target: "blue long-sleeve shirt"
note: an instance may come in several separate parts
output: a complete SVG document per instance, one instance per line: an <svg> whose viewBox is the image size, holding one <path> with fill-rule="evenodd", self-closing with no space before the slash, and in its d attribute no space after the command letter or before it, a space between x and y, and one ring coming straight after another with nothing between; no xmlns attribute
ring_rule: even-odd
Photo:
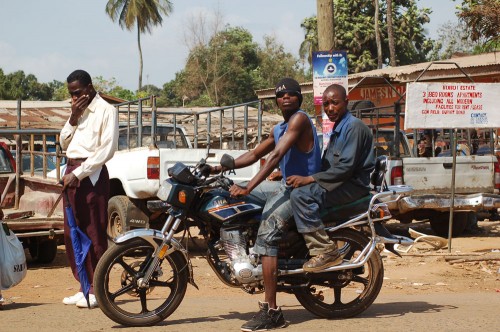
<svg viewBox="0 0 500 332"><path fill-rule="evenodd" d="M373 146L373 136L370 130L363 122L347 112L333 129L327 149L322 159L322 171L312 175L316 182L327 191L331 191L348 181L356 185L366 187L368 193L370 186L370 175L374 168L375 160Z"/></svg>

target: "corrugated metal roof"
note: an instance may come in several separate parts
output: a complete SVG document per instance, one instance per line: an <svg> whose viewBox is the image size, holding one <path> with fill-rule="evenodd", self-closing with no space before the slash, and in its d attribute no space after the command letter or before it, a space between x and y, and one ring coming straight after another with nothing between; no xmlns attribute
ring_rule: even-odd
<svg viewBox="0 0 500 332"><path fill-rule="evenodd" d="M447 80L457 78L465 78L465 74L461 72L460 68L467 74L472 77L498 75L500 75L500 52L489 53L471 56L455 57L448 60L421 63L397 67L390 67L359 73L349 75L349 86L353 86L358 81L363 78L372 76L385 77L397 83L402 83L413 82L425 70L424 75L418 79L421 81Z"/></svg>
<svg viewBox="0 0 500 332"><path fill-rule="evenodd" d="M70 102L65 101L61 102L39 101L23 101L21 104L21 128L24 129L36 128L41 129L60 129L70 116L71 110ZM0 128L16 128L17 124L17 101L0 101Z"/></svg>
<svg viewBox="0 0 500 332"><path fill-rule="evenodd" d="M428 62L396 67L390 67L359 73L348 75L349 87L353 87L363 79L363 84L374 84L381 83L385 78L393 83L405 83L415 81L426 68L425 74L418 81L444 81L455 80L465 78L464 72L473 79L481 77L492 76L500 76L500 52L493 52L477 55L458 57L437 62ZM255 91L259 99L264 99L275 98L274 87ZM307 82L301 84L302 94L313 93L313 82Z"/></svg>
<svg viewBox="0 0 500 332"><path fill-rule="evenodd" d="M21 129L29 129L33 128L42 129L61 129L71 114L71 99L63 101L21 101ZM14 129L17 125L17 107L18 101L14 100L0 100L0 128L9 128ZM101 93L99 93L103 99L113 104L124 102L125 100Z"/></svg>

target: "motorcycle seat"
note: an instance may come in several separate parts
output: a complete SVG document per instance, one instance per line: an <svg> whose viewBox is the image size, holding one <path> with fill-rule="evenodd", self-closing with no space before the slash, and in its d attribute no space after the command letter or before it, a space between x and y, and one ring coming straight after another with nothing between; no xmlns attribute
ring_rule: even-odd
<svg viewBox="0 0 500 332"><path fill-rule="evenodd" d="M368 194L368 195L347 204L336 205L332 205L327 208L321 212L321 218L325 223L329 223L334 222L338 224L346 221L357 215L364 213L368 208L370 201L372 197L372 194Z"/></svg>

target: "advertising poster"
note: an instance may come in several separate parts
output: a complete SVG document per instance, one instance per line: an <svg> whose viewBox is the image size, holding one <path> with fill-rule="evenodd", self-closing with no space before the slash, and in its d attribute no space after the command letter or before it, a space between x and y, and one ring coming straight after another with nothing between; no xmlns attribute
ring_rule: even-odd
<svg viewBox="0 0 500 332"><path fill-rule="evenodd" d="M450 83L443 82L439 83L409 83L407 87L405 118L405 128L482 128L495 128L500 127L500 119L498 105L498 97L500 94L500 83Z"/></svg>
<svg viewBox="0 0 500 332"><path fill-rule="evenodd" d="M346 51L322 51L318 52L313 52L312 62L313 68L313 82L314 104L317 105L322 105L322 95L325 89L330 85L335 83L344 86L347 91L348 85L348 68L347 55ZM333 124L327 117L323 111L322 114L323 147L324 149L329 141L331 130L332 132Z"/></svg>

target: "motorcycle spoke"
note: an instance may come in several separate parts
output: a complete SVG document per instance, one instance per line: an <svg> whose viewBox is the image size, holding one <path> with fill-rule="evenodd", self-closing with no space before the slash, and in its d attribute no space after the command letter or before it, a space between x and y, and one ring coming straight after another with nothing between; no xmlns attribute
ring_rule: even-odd
<svg viewBox="0 0 500 332"><path fill-rule="evenodd" d="M342 294L342 287L335 287L333 288L334 296L334 305L338 305L342 304L341 296Z"/></svg>
<svg viewBox="0 0 500 332"><path fill-rule="evenodd" d="M150 280L149 284L152 286L157 287L155 286L162 287L167 287L172 290L175 285L174 281L171 278L170 280L164 281L154 280Z"/></svg>
<svg viewBox="0 0 500 332"><path fill-rule="evenodd" d="M140 296L141 312L143 314L148 313L149 311L147 308L147 294L145 290L141 290L139 296Z"/></svg>
<svg viewBox="0 0 500 332"><path fill-rule="evenodd" d="M127 263L123 260L123 256L122 256L119 258L121 259L116 262L121 265L125 271L127 271L130 276L134 276L139 272L137 271Z"/></svg>
<svg viewBox="0 0 500 332"><path fill-rule="evenodd" d="M361 275L357 275L353 277L353 281L356 282L363 284L365 287L369 284L369 280L365 277L359 276Z"/></svg>
<svg viewBox="0 0 500 332"><path fill-rule="evenodd" d="M136 286L131 283L127 285L116 291L111 294L110 293L110 298L114 301L120 296L127 293L127 292L132 291L135 287Z"/></svg>

